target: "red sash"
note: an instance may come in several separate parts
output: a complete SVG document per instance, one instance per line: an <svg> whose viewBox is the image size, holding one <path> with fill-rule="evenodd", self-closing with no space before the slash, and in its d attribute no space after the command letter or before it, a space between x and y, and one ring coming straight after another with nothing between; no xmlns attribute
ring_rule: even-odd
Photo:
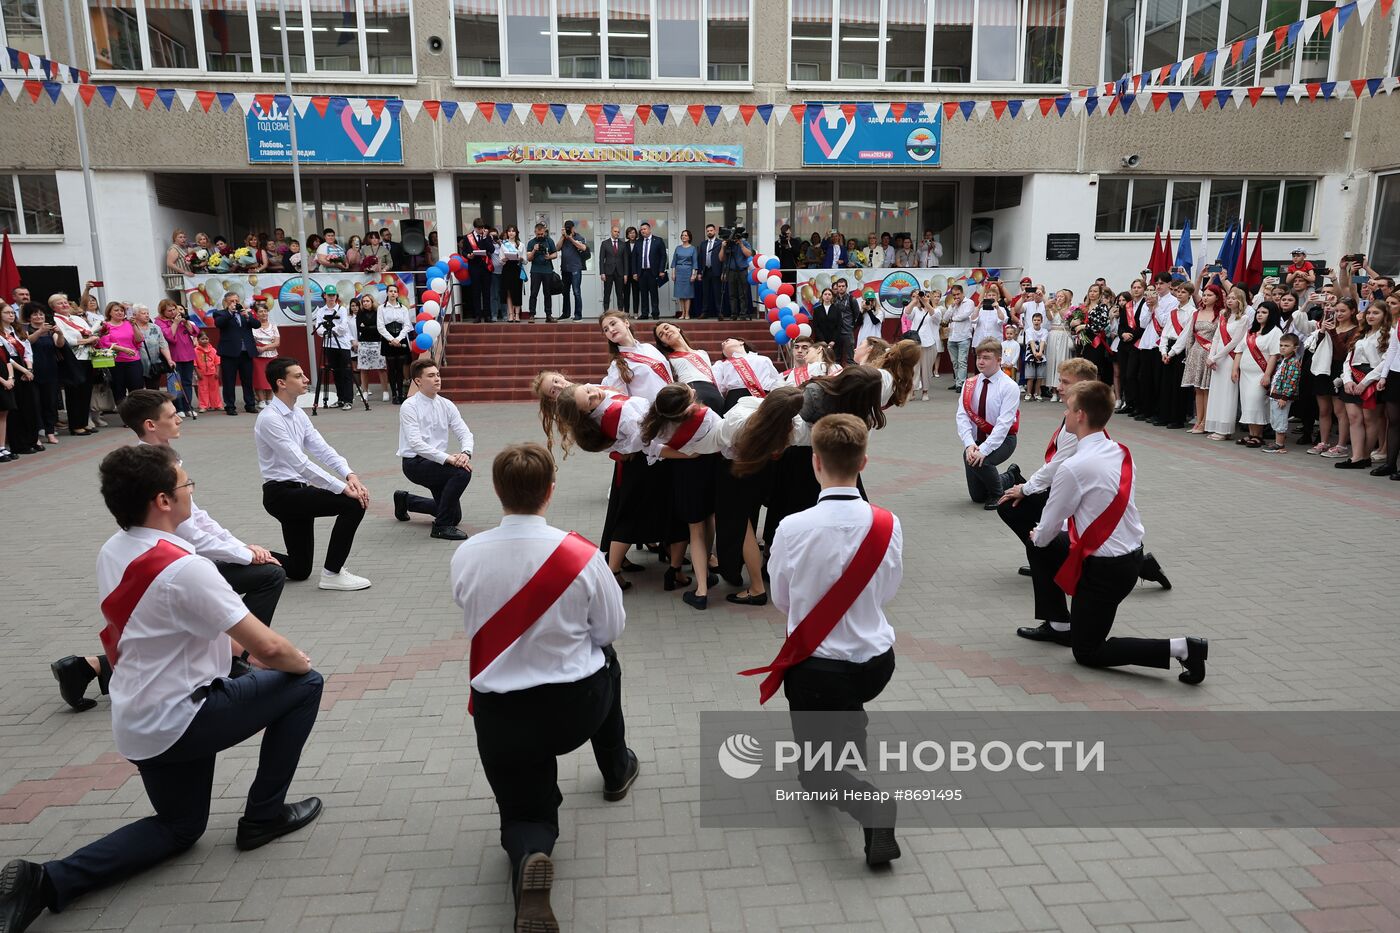
<svg viewBox="0 0 1400 933"><path fill-rule="evenodd" d="M13 350L12 358L18 358L22 364L24 356L24 340L14 333L11 333L5 338Z"/></svg>
<svg viewBox="0 0 1400 933"><path fill-rule="evenodd" d="M873 578L887 552L892 536L895 516L888 511L872 505L872 523L850 563L812 609L788 635L776 658L767 666L741 671L740 677L768 673L760 687L760 703L765 703L777 690L783 679L786 670L806 660L832 632Z"/></svg>
<svg viewBox="0 0 1400 933"><path fill-rule="evenodd" d="M620 351L619 356L631 362L640 364L649 367L664 382L669 384L672 380L672 376L666 364L643 354L632 351Z"/></svg>
<svg viewBox="0 0 1400 933"><path fill-rule="evenodd" d="M474 679L512 645L548 610L552 607L583 570L591 558L599 553L596 546L576 533L570 531L524 586L487 620L471 639L469 658L469 679ZM473 712L470 698L467 712Z"/></svg>
<svg viewBox="0 0 1400 933"><path fill-rule="evenodd" d="M601 430L612 440L616 440L621 415L628 397L624 395L610 397L604 401L605 409L600 420Z"/></svg>
<svg viewBox="0 0 1400 933"><path fill-rule="evenodd" d="M1058 448L1058 435L1065 425L1064 419L1061 426L1054 431L1045 452L1045 458L1044 462L1048 464L1053 458L1057 452Z"/></svg>
<svg viewBox="0 0 1400 933"><path fill-rule="evenodd" d="M694 351L682 351L667 354L668 358L672 359L683 358L687 360L697 369L702 372L710 382L714 382L714 376L711 368L704 358Z"/></svg>
<svg viewBox="0 0 1400 933"><path fill-rule="evenodd" d="M734 356L729 361L752 396L760 398L766 397L767 392L763 387L752 367L742 356Z"/></svg>
<svg viewBox="0 0 1400 933"><path fill-rule="evenodd" d="M665 445L678 452L692 439L703 423L709 411L708 407L696 403L691 409L685 421L680 424Z"/></svg>
<svg viewBox="0 0 1400 933"><path fill-rule="evenodd" d="M101 603L101 611L107 623L100 636L107 660L114 667L119 658L118 644L132 613L156 578L171 564L184 557L191 556L189 552L164 539L161 539L127 566L118 585Z"/></svg>
<svg viewBox="0 0 1400 933"><path fill-rule="evenodd" d="M78 324L71 318L66 315L56 314L56 317L64 322L70 327L79 332L82 338L87 338L93 335L91 330L83 324Z"/></svg>
<svg viewBox="0 0 1400 933"><path fill-rule="evenodd" d="M1373 383L1364 388L1360 396L1362 409L1374 409L1376 405L1377 384ZM1349 365L1351 381L1359 386L1367 374L1363 372L1354 365Z"/></svg>
<svg viewBox="0 0 1400 933"><path fill-rule="evenodd" d="M486 254L483 258L488 271L494 272L494 267L493 258L490 251L483 250ZM473 252L479 249L474 233L468 234L467 238Z"/></svg>
<svg viewBox="0 0 1400 933"><path fill-rule="evenodd" d="M977 414L975 405L971 400L976 387L983 377L979 374L976 378L969 378L965 380L962 394L962 404L969 417L982 436L979 440L979 443L992 433L995 425L981 417ZM1013 435L1017 434L1019 429L1019 409L1008 434Z"/></svg>
<svg viewBox="0 0 1400 933"><path fill-rule="evenodd" d="M1229 345L1230 337L1227 325L1229 315L1226 311L1219 314L1219 336L1223 346Z"/></svg>
<svg viewBox="0 0 1400 933"><path fill-rule="evenodd" d="M1246 345L1250 354L1262 372L1267 371L1267 363L1265 355L1260 351L1257 345L1257 333L1251 332L1246 335Z"/></svg>
<svg viewBox="0 0 1400 933"><path fill-rule="evenodd" d="M1132 459L1128 448L1120 443L1123 456L1118 491L1104 512L1094 519L1081 538L1072 515L1068 523L1070 546L1068 555L1054 578L1056 584L1070 597L1075 594L1085 558L1092 555L1107 541L1125 513L1131 494L1133 475Z"/></svg>
<svg viewBox="0 0 1400 933"><path fill-rule="evenodd" d="M1125 310L1126 312L1127 323L1130 330L1137 330L1137 312L1133 302L1130 301Z"/></svg>
<svg viewBox="0 0 1400 933"><path fill-rule="evenodd" d="M790 372L793 378L794 385L800 387L811 378L808 365L804 363L802 366L794 367Z"/></svg>
<svg viewBox="0 0 1400 933"><path fill-rule="evenodd" d="M1191 334L1197 343L1202 349L1209 350L1211 346L1211 342L1210 338L1196 331L1196 325L1199 319L1199 311L1192 314L1193 316L1189 323Z"/></svg>
<svg viewBox="0 0 1400 933"><path fill-rule="evenodd" d="M1179 338L1182 332L1182 327L1178 315L1179 305L1178 308L1173 308L1170 314L1170 320L1177 333L1177 337Z"/></svg>

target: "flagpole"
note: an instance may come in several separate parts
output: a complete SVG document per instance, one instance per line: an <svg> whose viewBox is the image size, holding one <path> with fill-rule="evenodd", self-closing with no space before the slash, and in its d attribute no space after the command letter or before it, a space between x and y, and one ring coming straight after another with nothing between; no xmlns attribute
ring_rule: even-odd
<svg viewBox="0 0 1400 933"><path fill-rule="evenodd" d="M284 83L288 104L287 118L289 126L289 138L299 241L302 247L300 300L307 340L309 375L313 381L313 398L319 397L320 389L319 367L316 362L315 331L309 298L310 279L306 270L313 259L307 248L297 132L295 124L296 112L292 99L292 83L288 33L285 12L285 0L278 0L278 9L284 67ZM303 19L303 41L305 36Z"/></svg>
<svg viewBox="0 0 1400 933"><path fill-rule="evenodd" d="M98 240L97 222L89 152L85 126L84 106L79 106L75 99L73 106L81 170L84 184L95 281L104 281L104 276ZM65 28L69 63L77 63L70 6L70 0L64 0Z"/></svg>

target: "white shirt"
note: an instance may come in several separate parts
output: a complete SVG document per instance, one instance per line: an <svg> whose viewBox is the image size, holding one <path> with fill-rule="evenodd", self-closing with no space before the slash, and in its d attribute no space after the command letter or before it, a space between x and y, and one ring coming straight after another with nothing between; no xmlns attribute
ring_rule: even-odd
<svg viewBox="0 0 1400 933"><path fill-rule="evenodd" d="M626 625L622 594L601 553L596 551L577 578L539 619L470 682L477 691L492 693L519 691L544 684L576 682L598 671L605 663L602 647L614 643ZM505 515L498 527L477 534L459 546L451 562L453 598L462 611L468 639L532 578L565 537L565 532L548 525L543 516Z"/></svg>
<svg viewBox="0 0 1400 933"><path fill-rule="evenodd" d="M412 335L413 329L413 316L409 309L400 304L387 301L378 307L376 314L376 328L382 339L386 342L397 339L402 343L407 344ZM386 329L387 325L396 321L402 326L397 337Z"/></svg>
<svg viewBox="0 0 1400 933"><path fill-rule="evenodd" d="M1352 380L1351 366L1371 366L1370 371L1357 384L1363 386L1368 386L1387 376L1388 370L1381 364L1386 357L1379 348L1380 331L1373 331L1356 341L1344 362L1341 377L1344 383Z"/></svg>
<svg viewBox="0 0 1400 933"><path fill-rule="evenodd" d="M1179 309L1179 304L1174 295L1159 295L1156 305L1147 321L1139 320L1144 326L1144 333L1139 345L1139 349L1161 349L1165 342L1163 338L1164 326L1169 327L1170 314L1173 309Z"/></svg>
<svg viewBox="0 0 1400 933"><path fill-rule="evenodd" d="M984 309L979 306L974 310L975 318L972 340L974 348L984 340L990 338L1000 343L1002 339L1004 325L1007 319L1006 309L999 304L991 309Z"/></svg>
<svg viewBox="0 0 1400 933"><path fill-rule="evenodd" d="M318 332L324 336L324 331L319 328L320 323L333 313L337 315L330 337L325 337L323 345L328 348L349 350L358 342L355 327L355 315L344 305L338 304L334 306L326 305L314 313L314 320L318 327Z"/></svg>
<svg viewBox="0 0 1400 933"><path fill-rule="evenodd" d="M781 373L782 385L789 386L798 386L797 380L797 374L805 365L806 371L806 381L828 375L834 375L840 372L842 367L838 364L830 364L829 369L827 363L822 361L810 364L799 364L792 369Z"/></svg>
<svg viewBox="0 0 1400 933"><path fill-rule="evenodd" d="M1015 381L999 370L989 377L979 374L968 376L970 381L974 379L979 383L972 389L971 404L975 413L982 393L982 382L989 382L984 419L993 425L993 430L980 445L976 440L977 429L963 403L963 394L959 392L955 419L958 433L964 448L975 445L984 456L996 451L1004 441L1019 411L1020 389Z"/></svg>
<svg viewBox="0 0 1400 933"><path fill-rule="evenodd" d="M1030 495L1044 491L1050 487L1059 468L1069 457L1073 456L1078 444L1078 437L1066 429L1063 421L1056 434L1056 450L1052 458L1038 469L1023 483L1022 490L1024 494Z"/></svg>
<svg viewBox="0 0 1400 933"><path fill-rule="evenodd" d="M784 517L777 530L769 554L769 586L774 605L788 616L787 629L789 635L827 592L838 575L845 572L872 524L872 510L854 487L835 487L823 490L815 507ZM884 653L894 644L895 634L881 607L894 597L902 578L902 527L896 516L890 544L875 574L837 625L816 649L812 656L861 663ZM833 495L853 498L832 500Z"/></svg>
<svg viewBox="0 0 1400 933"><path fill-rule="evenodd" d="M648 402L653 402L658 392L672 381L670 363L662 353L653 345L639 342L631 346L619 348L622 353L639 354L659 362L668 378L662 379L649 365L630 359L626 361L631 374L631 382L624 381L616 361L611 362L603 380L603 384L632 396L644 397Z"/></svg>
<svg viewBox="0 0 1400 933"><path fill-rule="evenodd" d="M420 391L404 401L400 407L399 443L396 455L402 458L422 457L440 464L447 461L450 435L455 434L462 452L472 454L474 439L457 406L440 394L431 399Z"/></svg>
<svg viewBox="0 0 1400 933"><path fill-rule="evenodd" d="M866 248L867 262L869 268L881 268L890 265L892 261L892 256L885 250L886 249L878 244Z"/></svg>
<svg viewBox="0 0 1400 933"><path fill-rule="evenodd" d="M928 268L937 267L943 256L943 248L940 242L934 241L920 242L917 252L920 267Z"/></svg>
<svg viewBox="0 0 1400 933"><path fill-rule="evenodd" d="M949 342L960 342L972 340L974 326L971 317L976 308L970 298L964 298L956 305L944 308L944 321L949 322Z"/></svg>
<svg viewBox="0 0 1400 933"><path fill-rule="evenodd" d="M1095 519L1106 510L1117 494L1123 457L1122 447L1100 431L1079 440L1075 453L1064 461L1056 475L1039 524L1032 532L1031 539L1036 546L1045 547L1067 526L1067 519L1073 515L1080 535L1084 534ZM1124 556L1142 546L1144 531L1134 500L1136 480L1135 474L1125 513L1103 546L1093 553L1098 557Z"/></svg>
<svg viewBox="0 0 1400 933"><path fill-rule="evenodd" d="M672 447L677 453L698 455L717 452L720 448L717 443L719 436L718 429L724 420L716 411L707 408L701 423L692 438L679 449ZM648 464L654 464L661 459L661 448L671 446L669 442L681 424L667 425L645 448Z"/></svg>
<svg viewBox="0 0 1400 933"><path fill-rule="evenodd" d="M765 392L769 392L783 384L782 376L778 372L769 358L757 353L744 353L739 356L747 361ZM722 395L734 389L747 388L731 360L726 358L714 365L715 384Z"/></svg>
<svg viewBox="0 0 1400 933"><path fill-rule="evenodd" d="M641 440L641 423L649 412L651 404L644 398L633 396L625 398L617 427L615 439L608 452L625 455L641 452L643 448ZM611 390L608 399L598 405L590 414L594 421L600 424L614 397L622 394Z"/></svg>
<svg viewBox="0 0 1400 933"><path fill-rule="evenodd" d="M650 241L651 237L647 236L642 239L641 248L641 269L650 269Z"/></svg>
<svg viewBox="0 0 1400 933"><path fill-rule="evenodd" d="M204 510L196 505L191 496L191 516L177 528L177 536L192 545L196 554L209 560L244 565L252 564L252 553L248 546L218 523ZM156 446L138 438L137 446Z"/></svg>
<svg viewBox="0 0 1400 933"><path fill-rule="evenodd" d="M312 425L306 413L298 408L289 408L276 396L257 417L254 434L260 471L265 482L278 481L292 481L301 482L339 494L346 488L345 478L353 472L347 461L332 448ZM333 475L307 457L307 452L333 471Z"/></svg>
<svg viewBox="0 0 1400 933"><path fill-rule="evenodd" d="M1042 316L1042 327L1048 327L1049 319L1046 310L1045 303L1026 298L1018 304L1023 328L1029 329L1034 315L1038 313Z"/></svg>
<svg viewBox="0 0 1400 933"><path fill-rule="evenodd" d="M118 753L136 762L163 754L183 735L204 701L192 700L192 691L228 674L232 644L225 632L248 614L246 607L208 559L195 555L191 544L177 536L142 526L111 535L100 551L97 562L98 598L104 601L120 583L129 565L163 539L189 553L170 564L157 576L133 610L117 644L119 657L110 682L113 736Z"/></svg>
<svg viewBox="0 0 1400 933"><path fill-rule="evenodd" d="M1018 367L1022 356L1022 345L1019 340L1004 340L1001 342L1002 350L1002 367Z"/></svg>
<svg viewBox="0 0 1400 933"><path fill-rule="evenodd" d="M1167 298L1159 298L1154 318L1159 336L1158 349L1165 352L1169 343L1175 340L1180 334L1180 329L1187 327L1196 307L1190 301L1184 308L1173 295ZM1173 311L1176 311L1176 322L1173 321Z"/></svg>
<svg viewBox="0 0 1400 933"><path fill-rule="evenodd" d="M84 339L84 335L79 328L86 328L89 332L88 337L95 331L83 315L75 312L70 308L69 313L64 315L55 314L54 321L56 328L63 338L66 346L77 360L88 360L92 347L97 345L79 345L77 341Z"/></svg>
<svg viewBox="0 0 1400 933"><path fill-rule="evenodd" d="M687 357L682 355L668 356L676 381L680 383L703 382L714 383L712 362L708 352L703 350L690 351L701 358L707 366L711 366L710 372L703 370Z"/></svg>
<svg viewBox="0 0 1400 933"><path fill-rule="evenodd" d="M1400 372L1400 321L1392 329L1387 350L1381 365L1378 369L1382 374L1377 378L1384 378L1388 380L1393 377L1395 373Z"/></svg>

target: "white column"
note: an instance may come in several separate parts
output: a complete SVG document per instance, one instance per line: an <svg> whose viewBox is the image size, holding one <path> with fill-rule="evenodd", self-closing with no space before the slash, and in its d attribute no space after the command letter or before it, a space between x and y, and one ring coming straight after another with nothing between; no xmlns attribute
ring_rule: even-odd
<svg viewBox="0 0 1400 933"><path fill-rule="evenodd" d="M750 231L749 240L757 251L766 252L776 240L776 174L760 174L757 179L756 202L756 220L755 229Z"/></svg>
<svg viewBox="0 0 1400 933"><path fill-rule="evenodd" d="M444 258L456 252L459 235L458 223L460 211L456 195L454 175L449 172L436 172L433 177L436 218L436 228L438 235L439 257Z"/></svg>
<svg viewBox="0 0 1400 933"><path fill-rule="evenodd" d="M687 198L687 176L682 173L677 173L672 176L672 200L674 223L668 246L672 248L680 243L680 231L689 227L690 222ZM703 232L696 237L697 240L703 238Z"/></svg>

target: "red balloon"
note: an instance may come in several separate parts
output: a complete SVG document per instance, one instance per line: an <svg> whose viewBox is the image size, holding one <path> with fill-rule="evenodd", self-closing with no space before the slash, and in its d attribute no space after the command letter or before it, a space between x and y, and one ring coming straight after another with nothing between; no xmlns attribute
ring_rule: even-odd
<svg viewBox="0 0 1400 933"><path fill-rule="evenodd" d="M785 330L788 336L795 339L800 335L800 324L794 323L787 326Z"/></svg>
<svg viewBox="0 0 1400 933"><path fill-rule="evenodd" d="M424 322L435 319L433 315L426 312L422 312L416 316L416 321L420 322Z"/></svg>
<svg viewBox="0 0 1400 933"><path fill-rule="evenodd" d="M452 270L452 274L457 281L464 282L469 280L469 270L467 266L459 264L457 268Z"/></svg>
<svg viewBox="0 0 1400 933"><path fill-rule="evenodd" d="M763 300L765 307L772 309L775 309L777 305L777 295L769 293Z"/></svg>
<svg viewBox="0 0 1400 933"><path fill-rule="evenodd" d="M761 271L755 268L750 272L750 280L754 283L758 283L763 280L761 278Z"/></svg>
<svg viewBox="0 0 1400 933"><path fill-rule="evenodd" d="M420 300L423 304L429 301L434 301L442 304L441 296L437 292L430 290L426 290L422 295Z"/></svg>
<svg viewBox="0 0 1400 933"><path fill-rule="evenodd" d="M768 310L767 318L770 322L770 323L779 321L780 313L777 309Z"/></svg>
<svg viewBox="0 0 1400 933"><path fill-rule="evenodd" d="M795 286L791 283L782 283L777 290L777 294L785 294L791 297L795 295Z"/></svg>
<svg viewBox="0 0 1400 933"><path fill-rule="evenodd" d="M455 273L459 271L462 268L463 264L459 256L453 255L448 261L449 270Z"/></svg>
<svg viewBox="0 0 1400 933"><path fill-rule="evenodd" d="M810 322L808 314L801 312L797 312L794 316L795 321L798 325Z"/></svg>

